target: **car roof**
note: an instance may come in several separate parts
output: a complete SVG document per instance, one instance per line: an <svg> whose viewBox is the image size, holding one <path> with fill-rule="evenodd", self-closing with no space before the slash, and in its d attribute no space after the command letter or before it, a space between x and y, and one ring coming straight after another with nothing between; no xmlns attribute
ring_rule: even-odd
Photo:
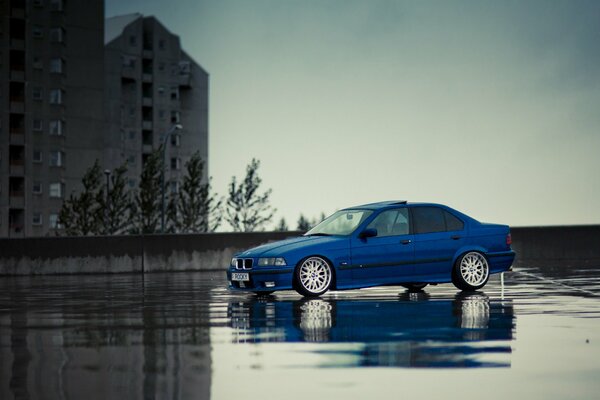
<svg viewBox="0 0 600 400"><path fill-rule="evenodd" d="M351 207L345 208L348 209L363 209L376 210L392 206L399 205L407 204L407 200L393 200L389 201L385 201L367 204Z"/></svg>

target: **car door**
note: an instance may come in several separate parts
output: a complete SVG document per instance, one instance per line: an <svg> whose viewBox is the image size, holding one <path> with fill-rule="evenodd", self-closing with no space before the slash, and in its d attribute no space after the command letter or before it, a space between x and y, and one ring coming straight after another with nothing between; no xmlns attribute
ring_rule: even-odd
<svg viewBox="0 0 600 400"><path fill-rule="evenodd" d="M427 206L415 206L410 209L414 236L414 250L415 254L414 271L416 277L420 276L433 277L437 275L446 279L451 274L454 256L460 247L465 243L464 224L460 219L441 207Z"/></svg>
<svg viewBox="0 0 600 400"><path fill-rule="evenodd" d="M351 246L352 278L355 281L369 283L391 283L396 281L400 278L412 274L413 269L414 247L410 228L409 213L406 207L382 211L369 223L365 229L377 229L377 235L373 237L361 238L357 235L352 238Z"/></svg>

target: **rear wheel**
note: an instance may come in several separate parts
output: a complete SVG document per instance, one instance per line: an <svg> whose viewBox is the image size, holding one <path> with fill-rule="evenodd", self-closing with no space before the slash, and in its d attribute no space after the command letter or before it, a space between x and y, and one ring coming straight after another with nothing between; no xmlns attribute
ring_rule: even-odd
<svg viewBox="0 0 600 400"><path fill-rule="evenodd" d="M332 269L328 262L322 258L317 256L313 256L303 260L295 270L296 286L297 293L309 297L315 297L319 296L327 291L331 283L333 274Z"/></svg>
<svg viewBox="0 0 600 400"><path fill-rule="evenodd" d="M453 272L453 284L459 289L466 291L473 291L482 288L487 282L489 278L489 266L486 258L482 253L473 251L463 254L456 262Z"/></svg>
<svg viewBox="0 0 600 400"><path fill-rule="evenodd" d="M399 285L407 289L412 292L416 292L421 290L427 286L427 283L407 283Z"/></svg>

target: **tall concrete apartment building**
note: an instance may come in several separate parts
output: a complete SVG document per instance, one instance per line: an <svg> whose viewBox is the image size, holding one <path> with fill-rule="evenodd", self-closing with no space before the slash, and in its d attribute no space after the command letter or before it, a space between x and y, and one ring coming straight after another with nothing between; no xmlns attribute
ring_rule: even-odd
<svg viewBox="0 0 600 400"><path fill-rule="evenodd" d="M144 161L162 142L164 135L173 125L180 124L184 128L173 134L167 142L166 176L170 190L176 190L186 162L195 151L200 151L202 157L208 164L208 74L181 49L180 40L154 18L134 14L104 19L104 0L69 1L63 0L0 0L0 237L40 236L50 234L57 228L58 214L64 199L82 188L81 180L86 170L98 158L103 169L113 169L125 162L128 168L130 189L136 189Z"/></svg>
<svg viewBox="0 0 600 400"><path fill-rule="evenodd" d="M183 129L175 131L166 142L166 177L170 191L176 191L186 162L197 150L205 162L205 180L208 175L207 162L208 156L208 74L182 49L179 37L171 33L154 17L143 17L140 13L107 18L105 29L105 94L107 109L107 129L105 151L105 161L113 168L126 161L129 174L129 184L132 189L137 186L142 168L147 157L162 144L167 132L175 125L182 125Z"/></svg>
<svg viewBox="0 0 600 400"><path fill-rule="evenodd" d="M104 5L102 0L71 1L55 0L0 0L0 237L41 236L55 227L63 199L73 190L80 190L82 173L92 160L103 157L104 108L103 103L104 70L103 59Z"/></svg>

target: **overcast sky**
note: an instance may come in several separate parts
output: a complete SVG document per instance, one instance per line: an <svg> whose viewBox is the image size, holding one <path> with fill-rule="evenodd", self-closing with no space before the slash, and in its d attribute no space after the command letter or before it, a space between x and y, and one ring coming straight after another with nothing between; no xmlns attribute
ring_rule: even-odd
<svg viewBox="0 0 600 400"><path fill-rule="evenodd" d="M278 210L277 219L283 216L293 228L301 211L310 218L348 206L389 199L445 203L483 221L506 223L514 226L600 223L600 1L446 1L432 2L372 0L359 1L213 0L106 0L106 17L134 12L155 16L172 32L180 36L185 50L210 73L210 170L215 190L224 195L232 175L242 177L252 156L260 159L263 184L273 189L272 203Z"/></svg>

